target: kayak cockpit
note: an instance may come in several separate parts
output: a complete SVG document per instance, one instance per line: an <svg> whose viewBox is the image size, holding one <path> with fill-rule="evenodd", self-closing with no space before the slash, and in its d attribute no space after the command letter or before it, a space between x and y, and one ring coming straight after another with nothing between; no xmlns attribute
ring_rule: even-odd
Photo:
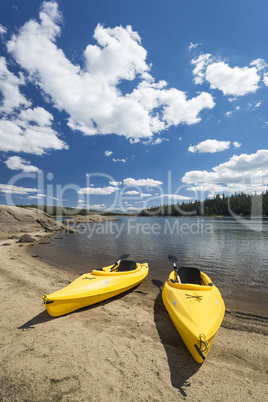
<svg viewBox="0 0 268 402"><path fill-rule="evenodd" d="M181 267L176 270L172 271L169 277L169 281L171 286L180 289L196 290L199 289L206 290L210 290L213 286L213 285L210 279L207 275L196 268L186 267Z"/></svg>
<svg viewBox="0 0 268 402"><path fill-rule="evenodd" d="M116 275L134 273L140 271L140 270L144 264L138 264L134 261L128 260L121 260L120 262L110 266L93 270L91 274L98 275Z"/></svg>

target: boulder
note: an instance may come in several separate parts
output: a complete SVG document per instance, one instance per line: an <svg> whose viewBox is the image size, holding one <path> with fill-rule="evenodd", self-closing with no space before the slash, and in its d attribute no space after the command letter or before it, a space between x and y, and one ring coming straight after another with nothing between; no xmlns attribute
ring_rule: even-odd
<svg viewBox="0 0 268 402"><path fill-rule="evenodd" d="M32 236L28 234L24 234L24 236L23 234L17 242L18 243L31 243L35 241L35 240Z"/></svg>
<svg viewBox="0 0 268 402"><path fill-rule="evenodd" d="M51 232L62 230L64 229L64 224L63 226L61 222L57 221L51 216L47 214L40 210L33 208L23 208L14 206L0 205L0 233L24 233L28 233L40 231Z"/></svg>

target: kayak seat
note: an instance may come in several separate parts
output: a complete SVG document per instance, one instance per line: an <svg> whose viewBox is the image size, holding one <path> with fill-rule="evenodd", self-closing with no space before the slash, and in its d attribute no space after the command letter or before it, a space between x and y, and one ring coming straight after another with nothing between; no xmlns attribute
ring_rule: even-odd
<svg viewBox="0 0 268 402"><path fill-rule="evenodd" d="M187 283L201 285L201 277L199 269L195 268L187 267L180 267L178 270L178 272L181 283Z"/></svg>
<svg viewBox="0 0 268 402"><path fill-rule="evenodd" d="M121 260L121 261L117 270L115 271L120 272L127 271L131 271L136 269L136 262L128 260Z"/></svg>

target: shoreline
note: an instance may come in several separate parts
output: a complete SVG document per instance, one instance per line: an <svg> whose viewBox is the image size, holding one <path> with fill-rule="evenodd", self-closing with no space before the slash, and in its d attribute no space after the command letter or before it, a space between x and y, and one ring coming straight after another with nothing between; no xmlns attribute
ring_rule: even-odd
<svg viewBox="0 0 268 402"><path fill-rule="evenodd" d="M58 318L51 318L42 304L42 294L54 291L65 286L75 278L71 272L61 270L31 256L27 249L32 246L17 243L15 239L0 239L1 260L0 264L1 290L3 295L1 320L2 334L1 341L2 359L2 368L0 378L0 396L3 401L50 400L66 400L79 401L83 400L102 401L130 400L141 401L167 399L171 401L184 400L194 401L203 400L248 400L261 401L267 399L268 389L266 379L266 372L268 353L265 344L267 340L267 318L233 311L227 311L223 322L207 359L201 366L194 362L175 329L164 307L160 292L156 296L147 292L147 284L143 283L136 289L109 300ZM51 233L38 233L44 238ZM10 242L9 246L1 245Z"/></svg>

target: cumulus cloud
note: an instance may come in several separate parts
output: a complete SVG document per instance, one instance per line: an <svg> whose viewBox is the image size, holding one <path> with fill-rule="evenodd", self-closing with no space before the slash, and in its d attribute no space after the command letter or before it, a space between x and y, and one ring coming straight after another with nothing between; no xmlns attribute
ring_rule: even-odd
<svg viewBox="0 0 268 402"><path fill-rule="evenodd" d="M33 109L22 110L20 113L14 112L11 119L3 117L0 121L0 150L7 152L9 151L18 152L25 152L40 155L44 154L47 150L52 149L57 150L69 148L58 136L58 134L52 127L53 116L43 108L38 107Z"/></svg>
<svg viewBox="0 0 268 402"><path fill-rule="evenodd" d="M29 196L26 198L31 199L40 199L44 197L46 197L46 195L42 194L38 194L33 196Z"/></svg>
<svg viewBox="0 0 268 402"><path fill-rule="evenodd" d="M113 160L112 158L113 162L121 162L126 163L127 158L126 160L126 158L118 159L113 158Z"/></svg>
<svg viewBox="0 0 268 402"><path fill-rule="evenodd" d="M4 193L17 194L26 194L34 192L38 192L38 189L34 188L28 188L20 186L10 185L4 184L0 184L0 191Z"/></svg>
<svg viewBox="0 0 268 402"><path fill-rule="evenodd" d="M22 73L18 76L9 71L7 65L5 57L0 57L0 91L2 95L2 101L0 107L0 113L9 113L13 111L13 109L17 108L21 106L29 106L32 104L26 98L20 91L20 86L25 85L25 79Z"/></svg>
<svg viewBox="0 0 268 402"><path fill-rule="evenodd" d="M112 186L117 187L123 183L120 181L112 181L114 180L110 181L109 180L109 184Z"/></svg>
<svg viewBox="0 0 268 402"><path fill-rule="evenodd" d="M220 141L213 139L209 139L188 148L188 151L194 153L214 153L226 150L230 147L230 141Z"/></svg>
<svg viewBox="0 0 268 402"><path fill-rule="evenodd" d="M236 66L237 67L232 68L227 64L223 62L219 62L211 64L207 67L206 74L206 80L211 83L211 88L215 88L221 90L225 96L226 95L242 96L252 92L256 92L258 88L258 83L260 79L257 68L253 67L251 68L245 67L241 68Z"/></svg>
<svg viewBox="0 0 268 402"><path fill-rule="evenodd" d="M197 58L192 60L191 63L196 66L195 67L193 71L194 78L194 82L197 84L201 84L204 82L206 69L209 64L210 64L212 59L212 55L210 54L200 54Z"/></svg>
<svg viewBox="0 0 268 402"><path fill-rule="evenodd" d="M104 152L105 156L107 156L107 157L112 155L114 153L111 151L107 150L106 152L105 150L105 154Z"/></svg>
<svg viewBox="0 0 268 402"><path fill-rule="evenodd" d="M42 171L38 168L30 164L30 162L21 158L22 157L14 156L13 157L9 157L5 162L5 163L9 169L14 170L21 170L26 173L31 172L40 172Z"/></svg>
<svg viewBox="0 0 268 402"><path fill-rule="evenodd" d="M268 189L268 149L263 149L251 154L247 154L235 155L226 162L217 166L213 167L211 171L201 171L199 170L186 172L182 179L182 182L195 185L193 187L189 187L188 190L195 191L209 191L213 194L219 192L228 191L232 193L237 192L253 193L255 192L260 193Z"/></svg>
<svg viewBox="0 0 268 402"><path fill-rule="evenodd" d="M4 35L7 31L7 30L1 23L0 25L0 35Z"/></svg>
<svg viewBox="0 0 268 402"><path fill-rule="evenodd" d="M143 186L148 186L155 187L163 184L163 182L157 180L146 178L148 179L139 179L127 178L123 180L124 185L129 186L138 186L142 187Z"/></svg>
<svg viewBox="0 0 268 402"><path fill-rule="evenodd" d="M135 190L132 190L124 192L125 195L137 195L141 194L137 191Z"/></svg>
<svg viewBox="0 0 268 402"><path fill-rule="evenodd" d="M161 197L159 198L167 198L172 199L176 201L189 200L192 198L190 197L184 196L176 194L163 194L159 196Z"/></svg>
<svg viewBox="0 0 268 402"><path fill-rule="evenodd" d="M264 84L267 86L268 86L268 73L265 73L263 79Z"/></svg>
<svg viewBox="0 0 268 402"><path fill-rule="evenodd" d="M31 103L21 92L21 87L26 85L26 79L21 72L18 76L9 71L5 57L0 57L0 93L2 96L2 102L0 106L0 112L1 116L0 123L0 150L4 151L23 152L31 153L40 155L49 149L58 149L68 148L66 144L58 138L58 133L52 128L53 120L53 115L41 107L30 108Z"/></svg>
<svg viewBox="0 0 268 402"><path fill-rule="evenodd" d="M202 110L213 108L214 104L212 96L207 93L202 93L191 99L187 99L186 94L174 88L168 89L165 81L156 82L150 73L151 66L146 63L147 52L141 44L141 37L129 26L125 27L119 26L112 28L98 24L94 33L95 45L89 44L84 51L85 64L81 67L73 64L57 46L56 41L61 32L61 16L56 2L45 2L39 15L39 20L29 20L7 44L8 51L13 55L16 60L28 73L30 79L48 96L55 107L66 112L69 116L68 125L73 130L77 130L86 135L103 134L116 134L137 141L143 138L148 138L172 125L197 123L202 119L199 115ZM137 78L140 83L132 92L124 95L120 90L119 86L123 80L132 81Z"/></svg>
<svg viewBox="0 0 268 402"><path fill-rule="evenodd" d="M257 91L261 77L259 73L266 65L263 59L258 59L249 64L253 67L230 67L225 61L218 61L210 54L202 54L190 62L195 66L193 72L195 84L202 84L205 80L210 83L211 89L217 89L223 92L224 95L241 96L245 95L249 93L253 93Z"/></svg>
<svg viewBox="0 0 268 402"><path fill-rule="evenodd" d="M236 141L234 142L233 143L233 144L235 148L239 148L242 144Z"/></svg>
<svg viewBox="0 0 268 402"><path fill-rule="evenodd" d="M109 195L113 193L118 190L119 190L119 188L114 186L106 186L108 187L97 188L91 187L81 188L78 192L78 194L83 194L100 195Z"/></svg>
<svg viewBox="0 0 268 402"><path fill-rule="evenodd" d="M158 145L164 142L165 141L169 141L169 139L165 138L158 138L150 143L153 145Z"/></svg>
<svg viewBox="0 0 268 402"><path fill-rule="evenodd" d="M255 66L259 72L260 71L264 69L264 68L268 67L268 64L265 62L266 61L260 58L259 58L255 60L250 63L250 65Z"/></svg>

